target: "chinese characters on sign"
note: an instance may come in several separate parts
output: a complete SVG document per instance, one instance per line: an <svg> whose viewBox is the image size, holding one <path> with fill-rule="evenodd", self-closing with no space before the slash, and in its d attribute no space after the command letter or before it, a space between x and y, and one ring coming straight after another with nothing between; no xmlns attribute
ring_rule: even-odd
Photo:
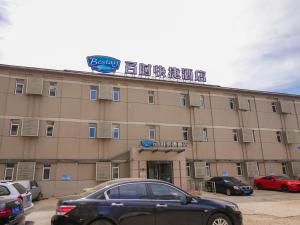
<svg viewBox="0 0 300 225"><path fill-rule="evenodd" d="M156 65L152 66L151 64L137 63L138 62L125 61L125 74L135 75L148 76L152 76L152 70L153 72L153 76L157 78L167 78L172 79L189 81L202 82L206 82L206 75L205 71L199 70L197 70L193 71L192 69L185 68L169 67L166 71L166 68L160 65Z"/></svg>

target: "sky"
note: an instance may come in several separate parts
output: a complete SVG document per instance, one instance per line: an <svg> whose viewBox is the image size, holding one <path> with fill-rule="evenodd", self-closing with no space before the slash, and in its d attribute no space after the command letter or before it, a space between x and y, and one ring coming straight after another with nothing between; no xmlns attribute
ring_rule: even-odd
<svg viewBox="0 0 300 225"><path fill-rule="evenodd" d="M90 71L86 61L86 56L93 55L105 55L114 57L123 61L132 61L154 65L173 66L183 68L200 69L206 71L207 84L248 89L272 91L300 94L300 1L296 0L165 0L122 0L0 0L0 64L8 64L52 69Z"/></svg>

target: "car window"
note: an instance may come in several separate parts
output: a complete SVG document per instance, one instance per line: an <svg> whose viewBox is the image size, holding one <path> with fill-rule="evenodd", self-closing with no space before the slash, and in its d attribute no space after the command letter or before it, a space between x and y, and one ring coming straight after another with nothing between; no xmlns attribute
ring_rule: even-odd
<svg viewBox="0 0 300 225"><path fill-rule="evenodd" d="M23 194L27 192L26 188L20 184L18 183L14 183L12 184L20 194Z"/></svg>
<svg viewBox="0 0 300 225"><path fill-rule="evenodd" d="M151 189L153 196L154 199L161 200L180 200L186 196L184 193L175 188L164 184L160 184L150 183L149 185Z"/></svg>
<svg viewBox="0 0 300 225"><path fill-rule="evenodd" d="M0 196L10 195L8 194L10 194L9 190L5 187L4 186L0 186Z"/></svg>
<svg viewBox="0 0 300 225"><path fill-rule="evenodd" d="M146 185L143 183L136 183L134 184L129 184L121 185L115 188L111 189L107 192L108 197L111 199L146 199L147 197L147 192Z"/></svg>
<svg viewBox="0 0 300 225"><path fill-rule="evenodd" d="M119 199L119 187L114 187L116 188L113 188L107 191L107 195L109 198L110 199Z"/></svg>
<svg viewBox="0 0 300 225"><path fill-rule="evenodd" d="M273 178L271 177L264 177L263 179L267 180L271 180Z"/></svg>

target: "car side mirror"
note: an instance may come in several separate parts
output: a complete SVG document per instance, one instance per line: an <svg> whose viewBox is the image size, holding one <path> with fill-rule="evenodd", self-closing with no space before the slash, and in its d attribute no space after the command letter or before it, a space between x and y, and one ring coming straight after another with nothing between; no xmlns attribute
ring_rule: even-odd
<svg viewBox="0 0 300 225"><path fill-rule="evenodd" d="M180 196L180 201L182 205L184 205L188 204L192 202L192 197L190 196L182 196L181 198Z"/></svg>

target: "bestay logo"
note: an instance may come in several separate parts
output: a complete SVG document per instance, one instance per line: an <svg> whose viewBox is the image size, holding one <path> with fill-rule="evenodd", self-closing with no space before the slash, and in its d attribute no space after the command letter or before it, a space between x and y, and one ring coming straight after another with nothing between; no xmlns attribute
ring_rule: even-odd
<svg viewBox="0 0 300 225"><path fill-rule="evenodd" d="M95 56L88 56L87 59L88 66L91 67L92 70L97 70L95 71L106 73L115 72L119 69L121 61L117 59L111 57L98 55L93 55Z"/></svg>

